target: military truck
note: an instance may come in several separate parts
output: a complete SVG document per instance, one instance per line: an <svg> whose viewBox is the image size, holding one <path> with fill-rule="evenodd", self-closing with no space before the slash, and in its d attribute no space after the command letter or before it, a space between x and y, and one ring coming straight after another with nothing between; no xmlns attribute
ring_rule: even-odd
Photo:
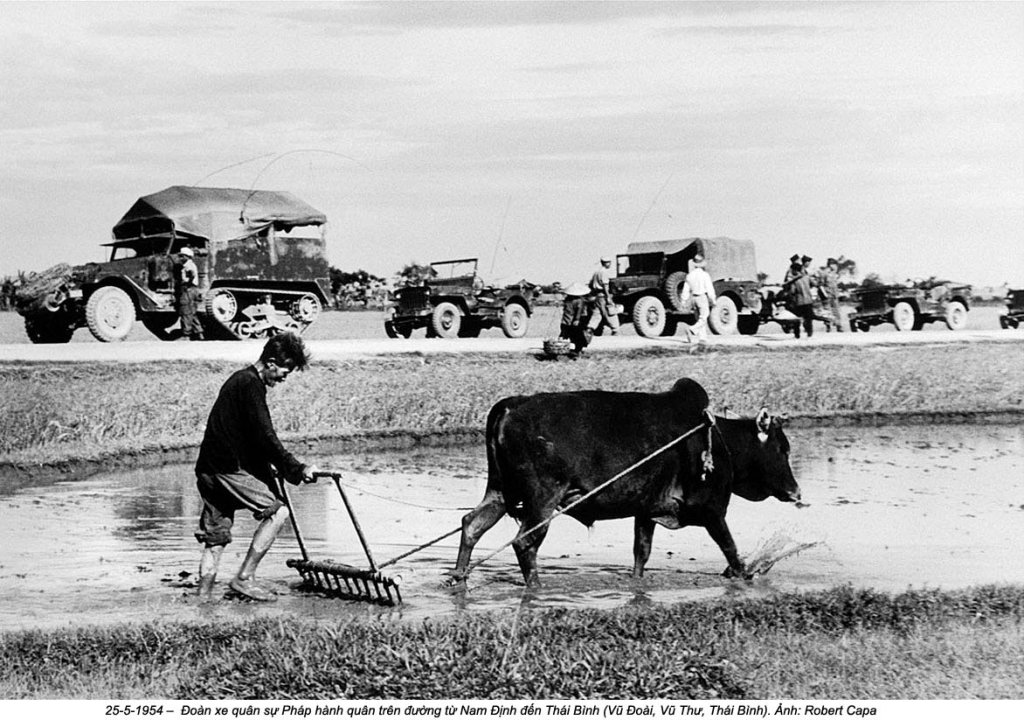
<svg viewBox="0 0 1024 720"><path fill-rule="evenodd" d="M177 338L176 290L180 279L176 260L183 247L194 249L202 301L199 315L208 339L259 339L282 330L302 332L317 319L329 295L329 269L325 254L325 215L287 192L175 186L140 198L113 227L109 261L72 267L63 263L28 279L16 296L16 308L25 319L26 332L33 343L67 343L76 329L85 326L101 342L123 341L138 318L158 339L170 340Z"/></svg>
<svg viewBox="0 0 1024 720"><path fill-rule="evenodd" d="M890 322L900 331L921 330L924 324L943 320L951 330L961 330L966 327L972 294L972 286L945 280L930 279L908 283L904 285L872 285L854 290L852 294L855 310L848 317L851 331L868 331L871 327Z"/></svg>
<svg viewBox="0 0 1024 720"><path fill-rule="evenodd" d="M1002 329L1016 329L1022 321L1024 323L1024 289L1009 289L1005 298L1006 306L1006 310L1000 314L999 319L1000 325Z"/></svg>
<svg viewBox="0 0 1024 720"><path fill-rule="evenodd" d="M500 327L507 338L519 338L526 334L532 310L530 289L522 283L500 287L485 284L477 272L478 258L465 258L431 263L429 272L422 284L403 287L394 291L390 311L384 325L386 334L392 338L409 338L414 330L425 328L427 337L453 338L458 337L477 337L483 329Z"/></svg>
<svg viewBox="0 0 1024 720"><path fill-rule="evenodd" d="M710 330L716 334L755 334L760 323L761 299L753 241L723 237L711 238L695 238L629 243L624 254L617 255L617 275L610 283L613 302L623 307L622 321L632 322L637 333L645 337L669 336L675 334L679 321L691 324L695 321L694 310L683 303L682 290L691 260L699 253L705 257L705 268L711 277L717 297L709 318Z"/></svg>

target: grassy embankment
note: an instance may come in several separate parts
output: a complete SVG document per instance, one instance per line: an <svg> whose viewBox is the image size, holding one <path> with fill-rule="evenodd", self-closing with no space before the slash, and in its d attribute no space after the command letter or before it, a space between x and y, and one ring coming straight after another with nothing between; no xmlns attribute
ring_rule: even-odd
<svg viewBox="0 0 1024 720"><path fill-rule="evenodd" d="M794 349L756 352L715 349L698 353L659 350L601 354L576 362L541 362L529 356L414 356L317 364L269 393L278 431L284 438L366 438L480 432L491 403L506 395L587 388L613 390L664 391L679 377L690 376L705 384L715 407L752 415L761 405L795 416L1024 411L1024 367L1019 349L997 344L968 344L956 346ZM238 365L202 361L128 364L0 364L0 463L34 465L78 458L95 459L156 449L190 448L199 443L207 414L219 386Z"/></svg>
<svg viewBox="0 0 1024 720"><path fill-rule="evenodd" d="M203 624L157 623L119 628L15 633L0 637L0 697L314 699L343 698L588 698L715 699L826 698L859 699L1020 698L1024 692L1024 589L988 587L959 592L912 591L893 596L842 588L822 593L613 610L523 612L516 616L471 615L413 625L358 620L315 623L299 619Z"/></svg>

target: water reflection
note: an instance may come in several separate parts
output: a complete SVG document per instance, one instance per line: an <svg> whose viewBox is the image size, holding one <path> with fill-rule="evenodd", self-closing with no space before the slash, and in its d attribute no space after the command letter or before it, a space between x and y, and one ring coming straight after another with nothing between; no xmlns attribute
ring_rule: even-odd
<svg viewBox="0 0 1024 720"><path fill-rule="evenodd" d="M1024 582L1024 571L1015 552L1024 514L1024 426L931 426L910 428L804 430L791 432L794 468L809 507L733 500L728 518L741 554L748 555L771 538L818 544L782 562L752 585L723 580L724 558L702 529L657 530L646 577L631 580L632 520L603 522L588 530L567 518L553 522L539 557L543 588L526 592L511 548L476 569L461 593L445 586L458 548L458 534L394 564L386 573L399 578L406 605L394 610L291 593L273 607L228 603L201 610L188 601L200 548L193 538L201 505L190 465L111 472L82 480L13 489L0 510L0 628L173 616L194 617L301 613L313 617L362 614L399 619L530 606L610 607L827 586L843 582L900 591L910 585L957 586L991 582ZM320 465L339 469L376 561L386 561L457 527L464 512L478 502L485 488L486 462L476 446L322 458ZM311 557L366 567L366 560L333 482L293 488L296 511ZM290 527L286 528L260 570L264 578L295 587L300 579L284 562L300 555ZM238 566L257 523L241 512L222 566L226 576ZM506 517L484 536L474 555L479 559L515 536L518 526Z"/></svg>

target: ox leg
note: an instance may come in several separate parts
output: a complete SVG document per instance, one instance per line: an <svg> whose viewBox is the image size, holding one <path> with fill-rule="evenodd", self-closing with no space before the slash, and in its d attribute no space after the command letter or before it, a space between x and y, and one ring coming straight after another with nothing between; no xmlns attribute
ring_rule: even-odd
<svg viewBox="0 0 1024 720"><path fill-rule="evenodd" d="M723 574L727 577L739 577L748 578L746 567L739 557L738 551L724 518L711 518L705 526L709 534L722 551L728 562L728 567Z"/></svg>
<svg viewBox="0 0 1024 720"><path fill-rule="evenodd" d="M634 544L633 549L634 557L633 578L637 579L643 576L645 566L651 554L655 524L653 520L636 516L634 527Z"/></svg>
<svg viewBox="0 0 1024 720"><path fill-rule="evenodd" d="M512 544L525 581L528 586L540 586L536 557L540 546L545 538L548 530L548 525L544 524L528 535L519 535ZM535 527L545 519L531 514L524 517L522 527L527 529Z"/></svg>
<svg viewBox="0 0 1024 720"><path fill-rule="evenodd" d="M461 582L465 580L468 574L470 560L473 549L482 536L490 529L504 516L506 511L503 497L500 492L488 490L479 504L462 518L462 530L456 566L451 575L454 582Z"/></svg>

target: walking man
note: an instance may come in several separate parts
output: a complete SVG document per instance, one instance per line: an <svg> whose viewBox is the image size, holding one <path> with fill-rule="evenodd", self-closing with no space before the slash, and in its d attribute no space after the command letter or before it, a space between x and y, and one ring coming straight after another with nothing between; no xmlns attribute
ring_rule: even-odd
<svg viewBox="0 0 1024 720"><path fill-rule="evenodd" d="M839 301L839 263L835 258L828 258L825 270L822 272L819 291L823 299L824 309L829 318L831 324L835 326L838 332L844 332L844 328Z"/></svg>
<svg viewBox="0 0 1024 720"><path fill-rule="evenodd" d="M569 357L578 358L589 344L591 337L591 331L589 327L591 311L587 288L582 283L574 282L565 289L560 331L560 338L568 340L574 345Z"/></svg>
<svg viewBox="0 0 1024 720"><path fill-rule="evenodd" d="M788 293L789 303L789 308L800 320L809 339L813 334L814 309L813 305L814 299L809 276L803 263L797 261L792 264L790 270L791 278L784 287L784 291ZM800 323L794 326L794 337L800 339Z"/></svg>
<svg viewBox="0 0 1024 720"><path fill-rule="evenodd" d="M595 271L590 280L589 287L593 301L600 314L592 317L590 325L592 331L603 325L607 325L610 329L612 335L617 335L619 331L619 321L618 316L614 309L610 286L611 276L610 271L611 261L610 257L601 257L600 262L600 267Z"/></svg>
<svg viewBox="0 0 1024 720"><path fill-rule="evenodd" d="M272 591L257 581L256 570L288 518L288 510L277 494L274 481L275 471L285 480L294 484L314 481L317 468L300 463L280 442L274 429L266 401L267 389L285 381L292 371L305 369L310 361L301 337L291 333L280 333L268 339L257 363L235 372L223 385L210 413L195 469L198 489L204 504L195 538L203 545L199 571L198 593L201 599L211 599L213 586L224 549L231 542L234 517L236 510L249 510L259 522L241 567L229 583L232 590L253 600L270 601L275 599Z"/></svg>
<svg viewBox="0 0 1024 720"><path fill-rule="evenodd" d="M704 268L705 262L703 254L696 254L692 260L690 269L687 274L682 295L691 298L696 312L696 321L690 328L688 335L696 336L699 342L707 342L708 320L711 308L716 300L716 295L711 277Z"/></svg>
<svg viewBox="0 0 1024 720"><path fill-rule="evenodd" d="M203 329L198 317L198 308L200 300L199 279L198 269L194 260L194 251L189 247L183 247L180 252L183 260L179 272L179 285L178 306L180 323L183 336L188 340L197 341L203 340Z"/></svg>

